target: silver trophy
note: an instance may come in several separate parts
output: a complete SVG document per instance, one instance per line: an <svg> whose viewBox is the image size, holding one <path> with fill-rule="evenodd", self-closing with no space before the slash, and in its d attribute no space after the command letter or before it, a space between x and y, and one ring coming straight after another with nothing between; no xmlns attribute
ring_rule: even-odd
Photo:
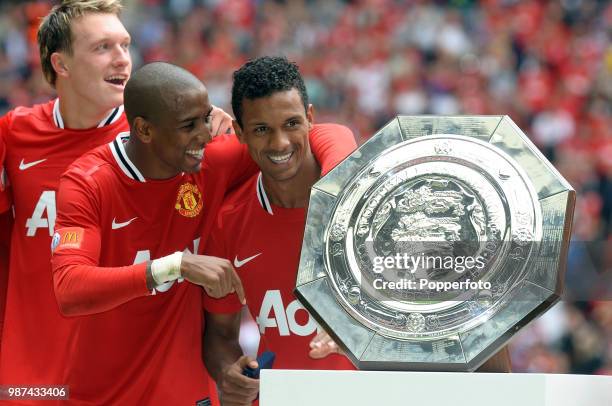
<svg viewBox="0 0 612 406"><path fill-rule="evenodd" d="M457 371L473 371L494 354L523 326L553 305L561 296L575 197L575 192L508 116L398 116L314 186L311 195L295 292L300 301L332 336L359 369Z"/></svg>

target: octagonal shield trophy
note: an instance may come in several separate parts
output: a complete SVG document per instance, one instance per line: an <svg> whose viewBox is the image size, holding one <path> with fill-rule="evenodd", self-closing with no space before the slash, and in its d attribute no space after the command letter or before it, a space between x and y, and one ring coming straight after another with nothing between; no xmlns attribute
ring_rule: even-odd
<svg viewBox="0 0 612 406"><path fill-rule="evenodd" d="M295 292L301 302L338 343L358 369L372 370L473 371L493 355L522 327L553 305L561 296L575 199L575 191L508 116L398 116L314 185L312 189Z"/></svg>

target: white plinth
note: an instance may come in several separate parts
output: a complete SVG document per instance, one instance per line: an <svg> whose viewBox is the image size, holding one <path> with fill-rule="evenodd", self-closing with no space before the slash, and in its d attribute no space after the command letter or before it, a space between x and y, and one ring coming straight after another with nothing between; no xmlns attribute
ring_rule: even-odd
<svg viewBox="0 0 612 406"><path fill-rule="evenodd" d="M603 376L535 374L451 373L427 372L329 371L263 370L261 374L260 406L392 406L396 405L433 406L612 406L612 377Z"/></svg>

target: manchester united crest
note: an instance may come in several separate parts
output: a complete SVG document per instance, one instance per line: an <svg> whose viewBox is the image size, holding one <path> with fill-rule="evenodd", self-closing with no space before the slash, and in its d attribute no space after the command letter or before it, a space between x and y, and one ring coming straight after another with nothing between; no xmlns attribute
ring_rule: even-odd
<svg viewBox="0 0 612 406"><path fill-rule="evenodd" d="M201 212L202 206L202 194L196 185L190 183L182 184L179 189L175 206L176 210L182 215L186 217L195 217Z"/></svg>

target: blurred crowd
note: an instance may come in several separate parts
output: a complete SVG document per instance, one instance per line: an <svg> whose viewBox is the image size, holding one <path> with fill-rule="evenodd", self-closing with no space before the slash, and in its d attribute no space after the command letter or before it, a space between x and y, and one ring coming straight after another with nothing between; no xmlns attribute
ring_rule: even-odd
<svg viewBox="0 0 612 406"><path fill-rule="evenodd" d="M598 292L570 296L514 338L511 345L514 371L591 373L612 373L612 282L609 277L612 259L612 10L611 2L580 0L541 1L493 0L477 1L312 0L125 0L124 21L133 38L132 55L136 66L155 60L172 61L190 70L206 83L213 103L230 111L231 73L245 61L258 55L284 55L298 63L306 80L311 101L316 107L316 121L334 121L350 126L361 143L397 114L507 114L526 132L578 192L574 221L573 240L568 262L568 283L584 283L583 270L588 269L599 279ZM0 115L17 105L29 105L53 98L53 90L43 81L35 39L39 18L48 12L52 1L4 1L0 3Z"/></svg>

